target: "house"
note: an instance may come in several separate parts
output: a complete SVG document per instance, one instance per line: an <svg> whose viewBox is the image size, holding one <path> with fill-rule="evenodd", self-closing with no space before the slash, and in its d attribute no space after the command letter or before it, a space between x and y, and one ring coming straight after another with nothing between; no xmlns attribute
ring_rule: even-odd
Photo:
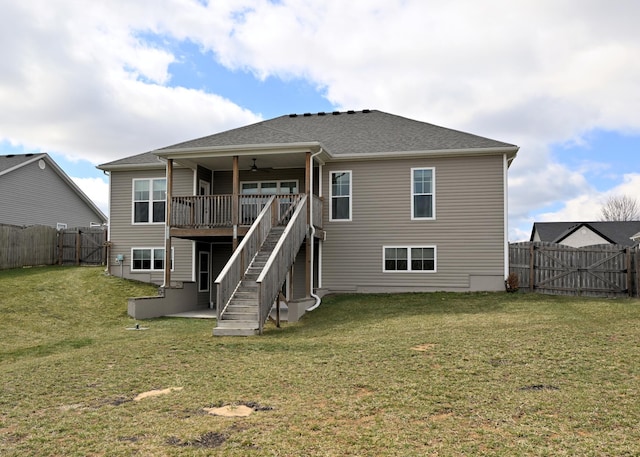
<svg viewBox="0 0 640 457"><path fill-rule="evenodd" d="M107 221L106 216L82 191L55 162L47 153L39 154L20 154L0 155L0 224L5 224L22 226L39 225L51 226L58 228L88 227L94 225L104 225Z"/></svg>
<svg viewBox="0 0 640 457"><path fill-rule="evenodd" d="M530 241L543 241L562 244L574 247L580 247L604 244L614 244L624 246L632 246L640 240L640 221L602 221L598 222L536 222L533 226Z"/></svg>
<svg viewBox="0 0 640 457"><path fill-rule="evenodd" d="M296 320L307 308L317 306L325 293L366 292L475 291L504 290L504 280L508 273L507 213L507 171L518 150L518 146L374 110L291 114L118 160L98 166L110 174L110 273L159 284L162 296L129 301L129 314L137 318L152 317L194 307L216 307L218 320L215 334L225 334L225 328L258 333L274 302L286 301L290 320Z"/></svg>

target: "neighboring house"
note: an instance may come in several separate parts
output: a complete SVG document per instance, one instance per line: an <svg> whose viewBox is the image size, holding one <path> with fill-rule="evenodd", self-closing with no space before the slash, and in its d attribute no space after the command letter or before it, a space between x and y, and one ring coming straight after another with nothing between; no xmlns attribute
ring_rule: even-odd
<svg viewBox="0 0 640 457"><path fill-rule="evenodd" d="M530 241L543 241L562 244L574 247L580 247L604 244L615 244L625 246L632 246L640 240L640 221L604 221L600 222L538 222L533 225Z"/></svg>
<svg viewBox="0 0 640 457"><path fill-rule="evenodd" d="M191 307L217 307L219 332L226 320L235 319L258 331L279 291L283 291L295 320L309 304L317 305L322 294L352 292L484 291L503 290L508 270L507 217L507 171L518 150L518 146L373 110L283 116L100 165L110 176L110 266L112 274L162 284L165 297L130 303L129 313L135 317L151 317ZM264 252L252 259L257 249L270 233ZM264 206L272 195L275 206ZM289 224L283 235L278 225ZM263 265L273 249L272 259Z"/></svg>
<svg viewBox="0 0 640 457"><path fill-rule="evenodd" d="M100 210L63 171L47 153L40 154L20 154L0 155L0 223L20 226L43 225L60 228L88 227L92 225L104 225L108 220Z"/></svg>

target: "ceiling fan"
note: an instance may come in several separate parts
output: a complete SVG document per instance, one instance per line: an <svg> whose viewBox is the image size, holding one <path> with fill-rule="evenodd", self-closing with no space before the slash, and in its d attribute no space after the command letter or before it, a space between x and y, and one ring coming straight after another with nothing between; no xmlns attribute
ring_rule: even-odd
<svg viewBox="0 0 640 457"><path fill-rule="evenodd" d="M253 158L253 163L249 170L252 172L262 171L266 171L267 172L271 170L268 168L258 168L256 164L256 158Z"/></svg>

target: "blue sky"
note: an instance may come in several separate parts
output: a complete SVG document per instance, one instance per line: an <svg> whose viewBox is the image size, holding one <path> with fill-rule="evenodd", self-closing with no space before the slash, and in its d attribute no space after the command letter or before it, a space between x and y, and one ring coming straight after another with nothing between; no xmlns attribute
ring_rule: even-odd
<svg viewBox="0 0 640 457"><path fill-rule="evenodd" d="M94 165L182 141L288 113L372 108L516 144L521 150L510 170L510 240L527 239L534 221L598 219L601 205L608 195L625 194L640 198L640 115L640 36L634 18L640 17L640 3L628 0L611 3L568 0L549 2L523 0L509 7L500 1L371 0L358 2L304 0L212 2L189 0L158 0L152 3L120 0L82 5L70 0L59 0L54 8L45 0L25 2L0 1L0 153L47 152L106 213L108 180ZM490 17L493 21L477 21L477 17Z"/></svg>

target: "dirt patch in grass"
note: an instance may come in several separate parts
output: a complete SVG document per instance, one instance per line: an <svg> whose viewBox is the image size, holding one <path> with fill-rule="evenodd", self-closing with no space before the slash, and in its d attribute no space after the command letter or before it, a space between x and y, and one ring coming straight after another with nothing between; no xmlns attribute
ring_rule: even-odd
<svg viewBox="0 0 640 457"><path fill-rule="evenodd" d="M425 343L412 347L411 350L412 350L420 352L426 352L430 351L435 348L436 345L432 343Z"/></svg>
<svg viewBox="0 0 640 457"><path fill-rule="evenodd" d="M556 391L560 390L560 388L556 386L551 385L537 384L533 384L535 385L530 385L521 387L519 390L524 391L546 391L544 390Z"/></svg>
<svg viewBox="0 0 640 457"><path fill-rule="evenodd" d="M271 411L273 408L269 406L263 406L256 402L242 402L237 404L233 404L223 405L216 407L203 408L204 411L212 415L226 417L247 417L256 411Z"/></svg>
<svg viewBox="0 0 640 457"><path fill-rule="evenodd" d="M175 391L181 391L184 387L169 387L169 388L153 390L141 393L135 397L134 397L133 401L140 401L146 398L158 396L162 395L166 395Z"/></svg>
<svg viewBox="0 0 640 457"><path fill-rule="evenodd" d="M196 439L187 441L183 441L176 437L169 437L166 442L169 446L184 447L189 447L206 448L210 449L220 447L228 438L223 434L211 431L205 433Z"/></svg>

